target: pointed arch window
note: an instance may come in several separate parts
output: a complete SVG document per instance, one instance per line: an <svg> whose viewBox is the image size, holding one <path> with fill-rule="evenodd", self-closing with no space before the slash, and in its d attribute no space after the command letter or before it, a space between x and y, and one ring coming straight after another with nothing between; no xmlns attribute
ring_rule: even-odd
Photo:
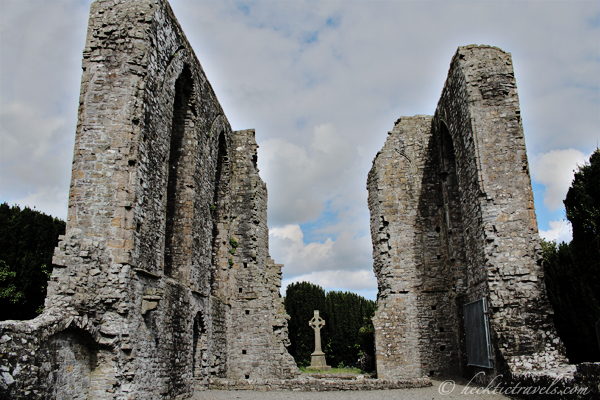
<svg viewBox="0 0 600 400"><path fill-rule="evenodd" d="M194 104L194 88L190 69L186 66L176 81L172 120L171 122L169 155L165 231L164 271L165 275L175 278L185 279L191 267L192 226L194 211L194 203L195 191L193 178L194 154L194 122L196 110Z"/></svg>

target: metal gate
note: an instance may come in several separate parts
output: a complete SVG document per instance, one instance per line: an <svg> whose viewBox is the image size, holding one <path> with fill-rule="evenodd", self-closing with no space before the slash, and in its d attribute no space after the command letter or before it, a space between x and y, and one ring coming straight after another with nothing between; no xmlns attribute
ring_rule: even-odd
<svg viewBox="0 0 600 400"><path fill-rule="evenodd" d="M490 334L489 327L487 303L485 298L466 304L463 307L466 337L467 361L469 366L477 366L487 368L493 368Z"/></svg>

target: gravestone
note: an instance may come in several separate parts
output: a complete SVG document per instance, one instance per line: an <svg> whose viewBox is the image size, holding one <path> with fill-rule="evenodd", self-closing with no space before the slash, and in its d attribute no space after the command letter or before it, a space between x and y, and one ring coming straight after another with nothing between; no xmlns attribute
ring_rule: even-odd
<svg viewBox="0 0 600 400"><path fill-rule="evenodd" d="M309 326L313 328L315 332L315 351L311 355L311 366L306 369L328 370L332 368L326 365L326 361L325 356L321 348L321 339L320 332L321 328L325 325L325 321L319 316L319 311L314 309L314 316L309 322Z"/></svg>

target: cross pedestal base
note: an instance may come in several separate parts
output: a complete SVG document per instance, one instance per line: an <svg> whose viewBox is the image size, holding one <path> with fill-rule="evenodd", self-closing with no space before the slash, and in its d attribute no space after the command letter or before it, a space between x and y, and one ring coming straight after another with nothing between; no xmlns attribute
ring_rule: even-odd
<svg viewBox="0 0 600 400"><path fill-rule="evenodd" d="M321 352L315 352L311 354L311 366L307 367L307 370L330 370L331 366L326 365L326 363L325 354Z"/></svg>

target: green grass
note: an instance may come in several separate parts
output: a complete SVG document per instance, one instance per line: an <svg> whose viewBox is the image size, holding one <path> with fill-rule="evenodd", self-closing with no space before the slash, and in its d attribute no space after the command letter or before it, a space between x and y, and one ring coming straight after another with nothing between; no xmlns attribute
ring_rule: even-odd
<svg viewBox="0 0 600 400"><path fill-rule="evenodd" d="M367 374L367 373L359 368L333 368L329 370L307 370L306 367L299 367L300 371L304 374L322 373L327 374Z"/></svg>

